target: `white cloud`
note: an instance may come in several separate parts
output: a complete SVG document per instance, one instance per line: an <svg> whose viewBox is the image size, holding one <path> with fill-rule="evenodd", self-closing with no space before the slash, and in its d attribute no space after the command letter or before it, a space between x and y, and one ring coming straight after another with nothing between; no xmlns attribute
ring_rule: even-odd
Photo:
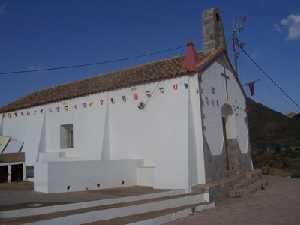
<svg viewBox="0 0 300 225"><path fill-rule="evenodd" d="M280 25L282 28L286 28L288 31L288 37L286 37L290 40L300 40L300 15L289 14L286 18L284 18L280 21Z"/></svg>
<svg viewBox="0 0 300 225"><path fill-rule="evenodd" d="M273 27L275 31L280 32L278 33L282 33L282 29L280 25L276 24L274 24L274 27Z"/></svg>
<svg viewBox="0 0 300 225"><path fill-rule="evenodd" d="M7 6L9 4L5 3L1 3L3 4L0 4L0 15L4 14L6 12Z"/></svg>

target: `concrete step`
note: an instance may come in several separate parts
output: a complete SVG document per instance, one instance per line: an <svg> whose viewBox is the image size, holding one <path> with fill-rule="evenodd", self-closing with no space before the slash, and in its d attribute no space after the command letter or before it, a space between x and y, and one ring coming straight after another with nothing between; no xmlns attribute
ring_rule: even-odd
<svg viewBox="0 0 300 225"><path fill-rule="evenodd" d="M156 199L164 197L169 197L184 194L184 190L173 190L169 191L165 191L156 193L143 194L116 198L111 198L91 201L74 203L54 205L45 206L39 207L35 207L16 209L12 210L0 211L0 219L5 219L25 217L40 215L69 211L90 208L100 206L104 206L122 203L128 203L143 200L152 199ZM37 203L36 205L38 205L38 201Z"/></svg>
<svg viewBox="0 0 300 225"><path fill-rule="evenodd" d="M154 199L149 199L137 201L126 203L121 203L103 206L90 207L88 208L74 210L64 211L54 213L39 215L23 217L0 220L0 224L13 225L27 224L42 225L54 224L61 225L59 224L70 225L76 225L87 223L93 223L97 221L111 220L120 217L127 217L141 214L145 214L157 211L161 211L169 209L179 209L182 207L189 207L193 208L204 203L207 204L204 194L195 193L193 194L184 194L172 196L163 197Z"/></svg>
<svg viewBox="0 0 300 225"><path fill-rule="evenodd" d="M215 207L215 203L203 203L199 205L189 205L181 207L171 209L167 209L158 211L154 211L149 213L139 214L131 216L112 219L110 220L100 220L93 223L89 223L87 224L90 225L159 225L168 223L178 219L186 217L193 214L193 213L198 212L205 210L210 209Z"/></svg>

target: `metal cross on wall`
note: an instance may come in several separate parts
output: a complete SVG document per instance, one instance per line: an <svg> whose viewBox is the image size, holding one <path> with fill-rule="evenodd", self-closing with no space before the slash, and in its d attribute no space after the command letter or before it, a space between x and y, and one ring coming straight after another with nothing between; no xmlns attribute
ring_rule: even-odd
<svg viewBox="0 0 300 225"><path fill-rule="evenodd" d="M221 73L221 76L225 79L225 83L226 95L226 99L228 102L228 80L230 80L230 77L226 74L226 70L224 66L224 71L225 72Z"/></svg>

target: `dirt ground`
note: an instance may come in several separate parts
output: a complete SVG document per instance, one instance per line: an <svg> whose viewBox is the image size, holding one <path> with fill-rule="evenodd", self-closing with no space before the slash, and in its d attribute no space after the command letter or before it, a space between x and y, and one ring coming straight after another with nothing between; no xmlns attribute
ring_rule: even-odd
<svg viewBox="0 0 300 225"><path fill-rule="evenodd" d="M300 225L300 179L295 179L269 176L267 178L269 185L266 190L245 196L241 198L223 200L222 202L216 204L216 208L198 213L194 214L195 215L167 224L170 225L244 225Z"/></svg>

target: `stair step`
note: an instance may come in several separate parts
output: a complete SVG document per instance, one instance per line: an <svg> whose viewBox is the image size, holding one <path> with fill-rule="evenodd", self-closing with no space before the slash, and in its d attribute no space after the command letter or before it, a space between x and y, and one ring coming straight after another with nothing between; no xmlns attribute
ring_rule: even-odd
<svg viewBox="0 0 300 225"><path fill-rule="evenodd" d="M8 224L12 225L27 224L44 225L53 224L61 225L59 224L69 225L67 224L73 225L86 223L90 223L101 220L109 220L118 217L125 217L137 214L141 214L156 211L181 207L189 205L199 205L204 202L203 194L182 194L184 195L169 196L156 199L151 199L143 200L127 203L122 203L110 205L93 207L89 208L67 211L60 212L48 214L25 217L18 218L5 220L0 221L0 223Z"/></svg>
<svg viewBox="0 0 300 225"><path fill-rule="evenodd" d="M173 221L177 219L186 217L194 213L195 212L199 212L204 210L213 208L215 207L215 203L202 203L204 204L189 205L181 207L170 209L166 209L158 211L149 212L149 213L140 214L108 220L101 220L91 223L83 224L86 225L146 225L144 224L151 225L158 225L167 223Z"/></svg>
<svg viewBox="0 0 300 225"><path fill-rule="evenodd" d="M184 190L173 190L171 191L167 191L155 193L146 194L131 196L117 198L109 199L104 199L92 201L66 204L63 204L47 206L30 208L14 209L15 210L0 211L0 218L4 219L15 218L26 217L53 213L62 212L81 209L90 208L98 206L103 206L116 204L123 203L128 203L137 201L142 200L152 199L156 199L164 197L168 197L184 194Z"/></svg>

